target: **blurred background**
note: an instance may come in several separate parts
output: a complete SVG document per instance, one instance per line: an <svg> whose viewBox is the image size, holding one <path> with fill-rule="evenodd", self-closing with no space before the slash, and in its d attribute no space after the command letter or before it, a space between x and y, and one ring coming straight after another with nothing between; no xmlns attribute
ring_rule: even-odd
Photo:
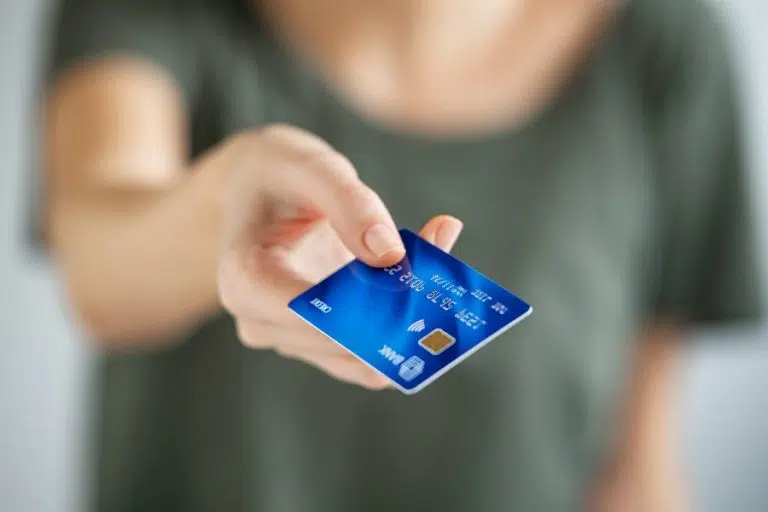
<svg viewBox="0 0 768 512"><path fill-rule="evenodd" d="M35 104L38 96L37 75L44 42L41 36L52 3L47 0L0 0L0 228L0 477L0 511L79 511L85 495L86 450L89 403L89 353L68 321L67 308L53 277L56 270L24 245L29 189L34 172ZM694 468L698 500L707 512L760 512L768 510L768 333L765 329L753 331L734 330L697 333L702 342L689 348L685 370L684 422L687 456ZM756 202L760 209L763 260L768 270L768 67L768 2L764 0L714 0L728 20L742 79Z"/></svg>

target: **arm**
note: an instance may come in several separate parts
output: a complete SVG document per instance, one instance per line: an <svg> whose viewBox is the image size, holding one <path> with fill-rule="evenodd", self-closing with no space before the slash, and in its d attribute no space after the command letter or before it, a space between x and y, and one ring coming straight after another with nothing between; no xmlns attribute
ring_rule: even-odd
<svg viewBox="0 0 768 512"><path fill-rule="evenodd" d="M692 510L690 493L684 467L680 437L678 371L682 345L683 330L671 324L658 324L646 332L640 339L634 361L633 375L620 424L617 450L601 475L591 499L591 510L598 512L629 512L642 511L665 512L688 512Z"/></svg>
<svg viewBox="0 0 768 512"><path fill-rule="evenodd" d="M749 193L749 182L743 159L739 100L727 40L714 13L693 1L672 10L667 2L655 1L631 4L641 14L648 17L641 27L653 27L655 31L638 36L635 56L642 72L645 108L657 170L654 176L659 197L656 230L659 235L656 270L646 275L647 318L655 324L638 341L631 388L625 400L624 425L614 460L598 485L598 510L612 511L686 512L694 507L690 490L686 488L680 441L678 365L684 333L682 325L708 326L757 320L763 314L763 300ZM658 322L674 318L674 323Z"/></svg>
<svg viewBox="0 0 768 512"><path fill-rule="evenodd" d="M665 512L687 512L691 510L691 498L685 475L680 438L678 370L682 347L683 331L672 324L658 324L646 332L639 341L630 385L618 440L617 451L598 484L594 509L600 512L627 512L642 511Z"/></svg>
<svg viewBox="0 0 768 512"><path fill-rule="evenodd" d="M128 344L146 345L155 339L169 339L194 325L217 309L216 272L220 216L218 203L218 171L211 165L200 165L200 172L187 172L186 121L181 94L165 74L153 66L136 61L114 59L96 62L64 74L53 86L48 100L45 121L46 216L45 234L66 279L72 304L90 336L112 345Z"/></svg>
<svg viewBox="0 0 768 512"><path fill-rule="evenodd" d="M113 61L62 79L52 95L48 119L49 212L47 226L50 241L67 276L73 303L93 335L112 345L150 346L149 340L181 332L217 308L218 297L235 319L239 336L251 348L268 349L305 362L342 381L378 390L389 382L290 313L286 304L315 281L356 256L370 265L389 266L404 257L404 247L389 212L376 193L359 180L352 163L316 136L293 127L273 126L238 135L216 147L184 173L183 114L177 92L158 71L138 64ZM462 223L443 215L428 222L421 235L448 251L458 235Z"/></svg>
<svg viewBox="0 0 768 512"><path fill-rule="evenodd" d="M669 325L658 325L651 329L642 342L636 369L636 375L630 403L630 411L623 457L636 492L636 506L638 510L666 512L687 512L692 510L686 470L684 465L681 441L679 364L681 356L684 333L680 327Z"/></svg>

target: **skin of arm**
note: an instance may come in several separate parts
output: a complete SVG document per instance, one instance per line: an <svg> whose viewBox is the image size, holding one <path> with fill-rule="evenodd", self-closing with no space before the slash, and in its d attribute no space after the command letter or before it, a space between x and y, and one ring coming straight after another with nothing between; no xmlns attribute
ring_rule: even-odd
<svg viewBox="0 0 768 512"><path fill-rule="evenodd" d="M111 347L149 347L181 335L217 310L216 270L221 226L221 165L204 156L190 167L186 145L186 115L181 93L164 72L144 62L121 59L113 59L90 63L62 74L49 93L44 119L46 188L46 206L44 226L46 240L67 283L71 304L90 338Z"/></svg>
<svg viewBox="0 0 768 512"><path fill-rule="evenodd" d="M684 330L674 323L657 323L644 334L639 341L633 367L634 374L620 423L621 429L616 453L599 478L593 495L590 509L597 512L689 512L693 510L691 491L688 486L682 455L679 392L679 365L682 353Z"/></svg>

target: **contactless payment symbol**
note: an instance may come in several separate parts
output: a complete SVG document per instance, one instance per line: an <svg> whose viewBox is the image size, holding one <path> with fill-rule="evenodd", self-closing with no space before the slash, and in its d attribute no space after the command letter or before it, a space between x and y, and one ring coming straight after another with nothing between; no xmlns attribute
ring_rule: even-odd
<svg viewBox="0 0 768 512"><path fill-rule="evenodd" d="M421 332L425 330L426 326L424 319L421 319L414 322L409 326L407 330L410 332Z"/></svg>

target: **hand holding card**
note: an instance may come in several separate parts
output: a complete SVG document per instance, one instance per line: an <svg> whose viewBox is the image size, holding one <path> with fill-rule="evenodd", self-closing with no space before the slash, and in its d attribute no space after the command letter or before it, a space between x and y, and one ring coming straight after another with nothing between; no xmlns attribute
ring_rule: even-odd
<svg viewBox="0 0 768 512"><path fill-rule="evenodd" d="M210 184L225 193L220 203L224 208L222 251L219 261L218 285L220 302L235 319L240 340L250 348L272 350L284 356L312 365L339 380L374 389L387 386L387 380L291 313L287 306L291 299L355 258L375 266L394 264L404 256L404 248L393 221L379 195L361 181L349 160L319 138L305 131L287 126L272 126L235 137L204 157L205 169L222 172L198 174L218 178ZM462 223L450 217L440 216L430 221L421 233L448 251L458 235Z"/></svg>
<svg viewBox="0 0 768 512"><path fill-rule="evenodd" d="M295 221L292 225L294 230L290 242L272 240L251 242L247 253L233 248L222 259L219 279L222 302L235 319L239 337L244 344L252 349L273 350L284 357L297 360L315 367L337 380L371 389L381 389L390 386L390 382L344 349L294 315L288 308L288 301L355 258L328 221L316 220L297 230ZM421 231L422 236L449 251L459 235L462 225L456 218L439 216L430 220Z"/></svg>

